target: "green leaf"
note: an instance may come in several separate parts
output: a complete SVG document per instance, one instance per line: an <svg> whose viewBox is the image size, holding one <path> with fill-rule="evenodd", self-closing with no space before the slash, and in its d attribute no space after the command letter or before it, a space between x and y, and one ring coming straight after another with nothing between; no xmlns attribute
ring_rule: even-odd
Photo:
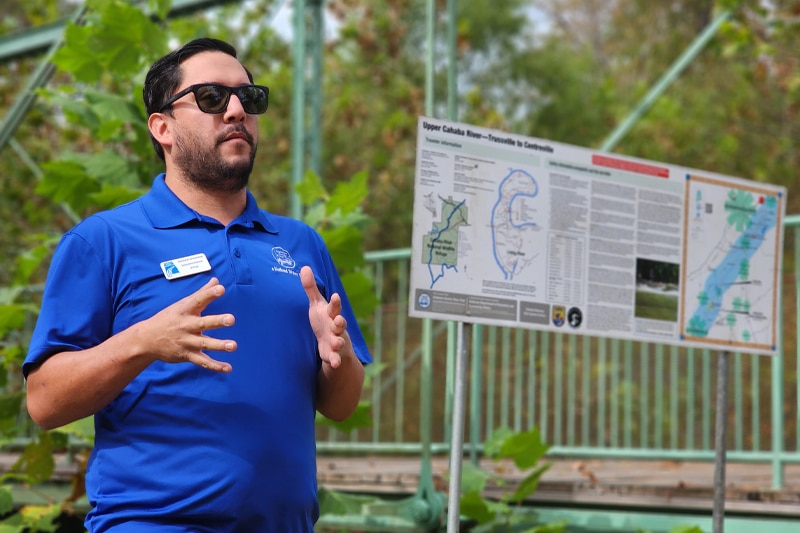
<svg viewBox="0 0 800 533"><path fill-rule="evenodd" d="M84 91L85 102L90 105L93 112L103 120L114 120L126 123L131 123L141 121L145 119L137 106L133 102L132 96L128 94L123 95L104 92L95 89L89 88Z"/></svg>
<svg viewBox="0 0 800 533"><path fill-rule="evenodd" d="M37 532L54 532L58 530L58 525L55 521L61 514L63 510L61 504L56 503L47 505L26 505L19 511L22 516L24 524L31 530Z"/></svg>
<svg viewBox="0 0 800 533"><path fill-rule="evenodd" d="M365 504L379 501L375 497L350 494L346 494L321 487L318 492L318 498L320 511L320 515L360 515Z"/></svg>
<svg viewBox="0 0 800 533"><path fill-rule="evenodd" d="M23 517L19 513L15 513L0 521L0 533L25 533L29 530L23 522Z"/></svg>
<svg viewBox="0 0 800 533"><path fill-rule="evenodd" d="M539 460L544 457L550 447L542 441L538 428L534 427L530 431L517 433L505 440L499 458L511 458L517 467L523 470L530 468L536 465Z"/></svg>
<svg viewBox="0 0 800 533"><path fill-rule="evenodd" d="M20 286L16 285L17 286L5 287L0 287L0 304L4 304L13 303L19 295L23 292L24 288Z"/></svg>
<svg viewBox="0 0 800 533"><path fill-rule="evenodd" d="M100 184L92 178L80 164L70 161L52 161L41 165L45 174L35 189L36 193L44 196L57 203L65 203L77 211L81 211L90 204L90 195L100 190Z"/></svg>
<svg viewBox="0 0 800 533"><path fill-rule="evenodd" d="M170 12L172 5L172 0L148 0L148 10L152 12L161 20L165 20Z"/></svg>
<svg viewBox="0 0 800 533"><path fill-rule="evenodd" d="M18 284L25 284L30 281L34 273L38 270L42 263L50 254L58 238L50 238L31 249L24 251L17 257L14 274L14 282Z"/></svg>
<svg viewBox="0 0 800 533"><path fill-rule="evenodd" d="M310 206L315 204L321 200L326 201L328 197L327 192L322 184L320 177L311 170L307 170L302 181L296 184L295 191L298 195L300 201L303 206Z"/></svg>
<svg viewBox="0 0 800 533"><path fill-rule="evenodd" d="M504 444L514 433L509 427L501 427L494 430L484 444L484 452L487 457L494 458L500 454Z"/></svg>
<svg viewBox="0 0 800 533"><path fill-rule="evenodd" d="M22 391L18 393L0 395L0 433L7 434L13 433L18 423L24 394Z"/></svg>
<svg viewBox="0 0 800 533"><path fill-rule="evenodd" d="M100 209L109 209L132 201L140 197L143 193L143 189L136 189L125 186L103 186L101 190L91 195L91 199L94 205Z"/></svg>
<svg viewBox="0 0 800 533"><path fill-rule="evenodd" d="M704 533L702 529L698 526L694 525L677 525L672 528L669 533Z"/></svg>
<svg viewBox="0 0 800 533"><path fill-rule="evenodd" d="M94 442L95 429L94 428L94 416L89 416L65 425L54 431L52 433L62 434L68 437L70 435L82 440L92 443Z"/></svg>
<svg viewBox="0 0 800 533"><path fill-rule="evenodd" d="M0 388L8 386L9 376L17 380L17 370L22 364L27 354L27 346L19 344L12 344L4 347L0 351L0 359L4 363L2 366L6 371L11 366L16 367L13 372L3 372L0 376Z"/></svg>
<svg viewBox="0 0 800 533"><path fill-rule="evenodd" d="M138 176L131 166L130 160L126 157L116 152L109 150L105 150L101 152L90 154L68 154L64 159L81 165L85 170L87 174L101 184L115 185L131 187L136 187L139 185L138 180Z"/></svg>
<svg viewBox="0 0 800 533"><path fill-rule="evenodd" d="M341 278L355 316L360 319L365 319L371 316L376 308L380 303L375 294L373 283L367 276L360 272L350 272L342 275Z"/></svg>
<svg viewBox="0 0 800 533"><path fill-rule="evenodd" d="M120 0L93 0L87 3L91 13L82 27L70 22L65 31L65 44L53 55L53 62L62 70L70 73L78 81L92 83L100 81L104 74L113 72L117 76L131 77L136 74L153 58L165 51L168 35L140 9ZM165 6L158 6L163 10Z"/></svg>
<svg viewBox="0 0 800 533"><path fill-rule="evenodd" d="M336 211L333 216L327 220L334 226L349 226L360 230L361 232L373 220L372 217L359 210L348 213L344 213L340 211Z"/></svg>
<svg viewBox="0 0 800 533"><path fill-rule="evenodd" d="M12 511L14 507L13 499L11 489L7 486L0 486L0 515L5 515Z"/></svg>
<svg viewBox="0 0 800 533"><path fill-rule="evenodd" d="M365 377L363 385L365 389L370 387L373 379L379 375L383 370L387 368L387 363L381 363L373 362L365 367Z"/></svg>
<svg viewBox="0 0 800 533"><path fill-rule="evenodd" d="M98 81L103 71L102 66L97 62L91 41L91 31L70 21L65 28L64 37L66 45L58 49L52 57L52 62L60 69L70 73L79 81L91 83Z"/></svg>
<svg viewBox="0 0 800 533"><path fill-rule="evenodd" d="M25 323L27 306L19 304L0 304L0 338L4 338L9 332L21 329Z"/></svg>
<svg viewBox="0 0 800 533"><path fill-rule="evenodd" d="M364 264L363 243L363 235L361 231L354 227L350 226L342 226L336 228L321 230L319 232L326 244L329 250L333 260L339 270L350 270L356 267Z"/></svg>
<svg viewBox="0 0 800 533"><path fill-rule="evenodd" d="M99 24L89 28L92 34L91 42L95 49L95 58L108 69L113 68L115 73L126 77L137 73L151 54L163 52L167 37L166 33L154 23L138 8L120 0L93 0L91 4L101 15Z"/></svg>
<svg viewBox="0 0 800 533"><path fill-rule="evenodd" d="M325 204L321 202L307 208L302 219L310 226L318 230L320 229L322 224L325 219Z"/></svg>
<svg viewBox="0 0 800 533"><path fill-rule="evenodd" d="M65 117L69 123L88 127L91 130L95 130L98 126L99 121L97 116L86 103L79 93L78 95L73 85L61 85L58 92L54 90L46 88L37 89L38 94L48 101L49 104L57 108ZM74 131L71 129L66 132L67 136Z"/></svg>
<svg viewBox="0 0 800 533"><path fill-rule="evenodd" d="M331 420L317 413L316 422L320 424L332 427L342 432L346 433L358 429L372 426L373 422L371 415L371 402L360 402L353 413L348 418L341 422Z"/></svg>
<svg viewBox="0 0 800 533"><path fill-rule="evenodd" d="M18 393L0 395L0 419L16 418L19 415L24 395L23 391Z"/></svg>
<svg viewBox="0 0 800 533"><path fill-rule="evenodd" d="M368 193L367 182L367 175L366 171L360 171L353 175L349 181L342 181L337 183L332 194L327 204L327 213L331 214L339 210L343 213L349 213L359 207L366 197Z"/></svg>
<svg viewBox="0 0 800 533"><path fill-rule="evenodd" d="M530 473L526 475L524 479L519 484L513 495L511 496L510 501L515 502L521 502L536 491L541 477L552 465L550 462L540 466Z"/></svg>
<svg viewBox="0 0 800 533"><path fill-rule="evenodd" d="M565 520L562 520L547 524L538 525L522 533L563 533L568 530L566 529L569 524L569 522Z"/></svg>
<svg viewBox="0 0 800 533"><path fill-rule="evenodd" d="M50 479L55 469L55 463L53 455L54 446L51 438L48 432L40 432L38 440L33 440L26 445L21 455L9 471L16 474L23 474L30 483L36 484L44 482Z"/></svg>
<svg viewBox="0 0 800 533"><path fill-rule="evenodd" d="M461 483L461 489L462 493L469 493L474 492L480 494L482 494L488 482L493 476L488 472L482 469L478 466L470 462L466 462L462 464Z"/></svg>
<svg viewBox="0 0 800 533"><path fill-rule="evenodd" d="M476 492L470 492L462 495L459 501L460 513L464 516L476 521L478 524L485 524L491 522L497 514L491 510L485 500Z"/></svg>

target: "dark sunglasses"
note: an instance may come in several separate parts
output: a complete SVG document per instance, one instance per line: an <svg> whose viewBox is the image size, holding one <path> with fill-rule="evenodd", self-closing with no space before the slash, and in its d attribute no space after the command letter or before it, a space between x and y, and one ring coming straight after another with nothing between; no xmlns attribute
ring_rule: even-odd
<svg viewBox="0 0 800 533"><path fill-rule="evenodd" d="M205 113L214 114L223 113L227 108L231 94L235 94L239 100L245 112L249 114L264 114L268 107L268 100L269 90L266 86L252 85L246 85L234 87L211 83L197 84L190 86L171 97L160 108L158 112L162 112L179 99L190 93L194 93L198 108Z"/></svg>

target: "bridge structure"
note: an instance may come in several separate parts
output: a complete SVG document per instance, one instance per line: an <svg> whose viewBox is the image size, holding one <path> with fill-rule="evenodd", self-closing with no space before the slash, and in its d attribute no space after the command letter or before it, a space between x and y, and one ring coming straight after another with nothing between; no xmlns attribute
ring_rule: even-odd
<svg viewBox="0 0 800 533"><path fill-rule="evenodd" d="M373 424L347 433L326 425L318 425L318 481L323 493L334 491L336 506L323 504L320 531L445 531L452 457L490 473L497 480L486 487L485 498L501 500L516 488L527 473L507 460L495 461L483 454L485 442L500 428L522 433L536 427L549 450L543 461L553 463L541 478L538 489L520 505L519 513L534 513L542 524L565 521L573 532L668 532L681 525L694 525L707 532L713 531L716 463L715 435L718 351L494 326L473 325L466 376L467 411L464 422L465 439L461 450L452 450L457 342L454 323L408 317L407 299L411 249L368 252L368 263L381 304L368 324L374 360L362 401L369 402ZM755 527L777 533L796 531L800 520L800 428L798 414L800 352L797 346L798 270L783 272L783 316L793 318L784 322L778 356L730 353L725 451L724 516L725 532L746 532ZM42 504L65 497L79 464L68 454L58 457L55 477L47 485L17 488L16 502ZM785 219L788 238L785 246L800 266L800 215ZM13 453L0 457L0 470L16 459Z"/></svg>

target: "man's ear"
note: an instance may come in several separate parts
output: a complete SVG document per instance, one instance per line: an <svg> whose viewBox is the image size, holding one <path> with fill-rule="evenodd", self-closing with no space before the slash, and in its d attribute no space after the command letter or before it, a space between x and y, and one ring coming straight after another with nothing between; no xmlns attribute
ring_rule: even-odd
<svg viewBox="0 0 800 533"><path fill-rule="evenodd" d="M171 130L169 126L169 122L165 119L165 115L162 113L152 113L148 119L148 127L151 134L161 145L165 150L173 145Z"/></svg>

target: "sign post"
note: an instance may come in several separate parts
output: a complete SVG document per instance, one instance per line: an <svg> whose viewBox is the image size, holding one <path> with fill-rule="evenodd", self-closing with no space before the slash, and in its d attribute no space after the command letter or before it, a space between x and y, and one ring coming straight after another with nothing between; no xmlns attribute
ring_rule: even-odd
<svg viewBox="0 0 800 533"><path fill-rule="evenodd" d="M447 521L447 533L454 533L459 531L460 520L461 470L463 453L464 427L466 412L466 371L469 345L466 339L470 339L471 325L459 322L457 328L457 354L455 370L454 404L450 454L450 473Z"/></svg>
<svg viewBox="0 0 800 533"><path fill-rule="evenodd" d="M724 529L725 497L726 487L725 483L726 455L727 402L728 372L728 365L729 353L721 350L718 355L716 412L715 423L715 461L714 484L713 521L713 533L723 533Z"/></svg>

